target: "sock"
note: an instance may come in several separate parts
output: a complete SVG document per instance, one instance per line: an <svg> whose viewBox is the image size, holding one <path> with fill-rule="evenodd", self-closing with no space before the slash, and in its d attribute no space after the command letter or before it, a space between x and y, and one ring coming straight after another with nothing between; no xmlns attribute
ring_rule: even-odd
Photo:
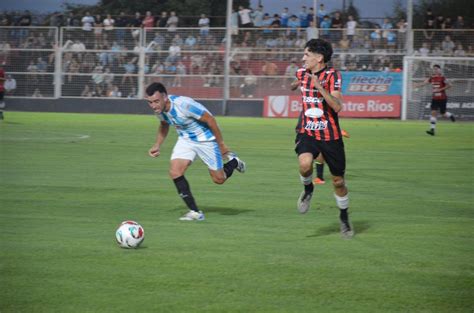
<svg viewBox="0 0 474 313"><path fill-rule="evenodd" d="M348 221L348 213L349 201L349 197L347 193L346 195L341 197L336 194L334 194L336 201L338 208L339 206L340 212L340 217L341 221L346 222Z"/></svg>
<svg viewBox="0 0 474 313"><path fill-rule="evenodd" d="M191 193L189 184L184 176L181 176L173 180L178 192L178 193L183 200L186 204L189 209L193 211L199 212L199 210Z"/></svg>
<svg viewBox="0 0 474 313"><path fill-rule="evenodd" d="M431 130L433 130L434 131L436 127L436 123L437 121L436 117L431 116L430 119L430 124Z"/></svg>
<svg viewBox="0 0 474 313"><path fill-rule="evenodd" d="M238 165L238 163L236 159L233 159L224 164L224 171L226 175L227 178L231 177L232 174L234 170L235 170Z"/></svg>
<svg viewBox="0 0 474 313"><path fill-rule="evenodd" d="M314 185L312 181L313 180L312 175L307 176L309 177L304 177L300 175L300 179L303 184L304 184L305 192L306 194L311 193L312 193L314 189Z"/></svg>
<svg viewBox="0 0 474 313"><path fill-rule="evenodd" d="M445 115L447 118L450 118L453 114L449 112L446 112Z"/></svg>
<svg viewBox="0 0 474 313"><path fill-rule="evenodd" d="M321 179L322 181L324 178L323 179L324 164L322 163L316 162L316 167L317 177Z"/></svg>
<svg viewBox="0 0 474 313"><path fill-rule="evenodd" d="M346 222L347 224L348 220L348 208L344 209L340 209L340 214L339 216L341 221Z"/></svg>

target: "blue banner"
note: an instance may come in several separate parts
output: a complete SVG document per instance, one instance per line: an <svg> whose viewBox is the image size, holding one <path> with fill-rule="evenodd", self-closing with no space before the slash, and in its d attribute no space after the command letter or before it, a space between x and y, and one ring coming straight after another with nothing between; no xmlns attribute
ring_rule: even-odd
<svg viewBox="0 0 474 313"><path fill-rule="evenodd" d="M362 71L358 72L342 72L343 88L343 95L402 95L402 79L403 81L402 73L392 72L369 72Z"/></svg>

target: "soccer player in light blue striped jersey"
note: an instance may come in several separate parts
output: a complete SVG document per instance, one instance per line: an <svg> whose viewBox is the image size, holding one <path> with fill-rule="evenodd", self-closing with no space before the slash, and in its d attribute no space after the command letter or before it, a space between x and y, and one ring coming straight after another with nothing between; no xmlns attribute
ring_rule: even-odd
<svg viewBox="0 0 474 313"><path fill-rule="evenodd" d="M230 151L223 140L222 134L213 115L201 104L193 99L188 97L173 95L168 95L166 88L163 84L155 82L149 85L146 90L146 99L150 107L155 113L160 121L155 143L149 150L149 156L154 157L160 156L160 148L167 136L170 124L174 126L178 134L178 138L171 155L169 174L175 185L180 196L190 210L179 220L187 221L204 220L204 214L198 208L190 189L189 184L184 175L187 169L198 156L207 166L212 180L217 184L223 184L232 174L235 169L242 173L246 170L245 162L238 158L236 154ZM227 158L228 162L224 164L223 158Z"/></svg>

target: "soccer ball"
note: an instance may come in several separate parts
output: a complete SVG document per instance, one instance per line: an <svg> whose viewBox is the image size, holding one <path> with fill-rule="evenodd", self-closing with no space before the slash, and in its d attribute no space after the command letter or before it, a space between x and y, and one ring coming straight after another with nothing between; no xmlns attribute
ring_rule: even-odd
<svg viewBox="0 0 474 313"><path fill-rule="evenodd" d="M116 240L119 246L123 248L136 248L143 242L144 238L144 230L141 225L134 221L123 221L116 231Z"/></svg>

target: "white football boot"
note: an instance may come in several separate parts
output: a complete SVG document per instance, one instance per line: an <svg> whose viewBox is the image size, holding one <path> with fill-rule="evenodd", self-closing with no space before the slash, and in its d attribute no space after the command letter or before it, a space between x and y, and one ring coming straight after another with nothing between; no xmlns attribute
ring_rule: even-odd
<svg viewBox="0 0 474 313"><path fill-rule="evenodd" d="M179 220L184 221L192 221L196 220L197 221L201 221L205 219L205 217L202 211L197 212L192 210L189 210L186 214L179 218Z"/></svg>

